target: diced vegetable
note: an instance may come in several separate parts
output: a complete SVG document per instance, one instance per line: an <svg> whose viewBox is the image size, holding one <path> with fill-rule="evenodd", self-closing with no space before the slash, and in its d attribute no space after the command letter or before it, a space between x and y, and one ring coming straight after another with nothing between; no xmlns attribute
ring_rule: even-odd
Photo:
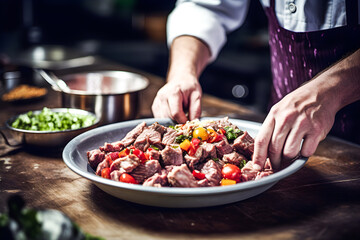
<svg viewBox="0 0 360 240"><path fill-rule="evenodd" d="M243 133L240 129L234 129L234 128L227 126L229 127L225 127L224 130L226 131L225 135L229 141L235 140L237 137Z"/></svg>
<svg viewBox="0 0 360 240"><path fill-rule="evenodd" d="M90 126L95 123L96 118L91 115L85 115L75 114L68 112L54 112L49 109L44 107L39 114L35 114L31 111L25 114L20 115L11 125L14 128L27 130L38 131L60 131L77 129Z"/></svg>
<svg viewBox="0 0 360 240"><path fill-rule="evenodd" d="M228 179L230 179L236 181L237 183L241 181L241 172L240 168L235 165L231 164L225 164L222 169L222 174L223 178Z"/></svg>
<svg viewBox="0 0 360 240"><path fill-rule="evenodd" d="M205 178L205 174L200 172L199 170L193 170L192 175L193 173L193 175L197 180L201 180Z"/></svg>
<svg viewBox="0 0 360 240"><path fill-rule="evenodd" d="M135 148L132 153L133 154L137 156L140 160L143 164L146 160L148 160L146 157L146 156L143 151L140 150Z"/></svg>
<svg viewBox="0 0 360 240"><path fill-rule="evenodd" d="M130 149L126 148L124 149L120 152L119 153L119 158L120 158L124 157L130 154Z"/></svg>
<svg viewBox="0 0 360 240"><path fill-rule="evenodd" d="M180 144L180 148L185 151L188 151L191 146L191 142L187 139L186 139L181 143Z"/></svg>
<svg viewBox="0 0 360 240"><path fill-rule="evenodd" d="M232 185L236 184L236 181L235 180L227 179L222 179L220 183L221 186Z"/></svg>
<svg viewBox="0 0 360 240"><path fill-rule="evenodd" d="M200 139L196 138L193 138L191 141L192 145L196 148L198 147L200 143Z"/></svg>

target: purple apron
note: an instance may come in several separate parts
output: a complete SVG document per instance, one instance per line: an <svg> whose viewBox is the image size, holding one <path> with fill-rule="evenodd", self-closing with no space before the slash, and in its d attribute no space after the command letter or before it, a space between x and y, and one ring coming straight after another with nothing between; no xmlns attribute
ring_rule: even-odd
<svg viewBox="0 0 360 240"><path fill-rule="evenodd" d="M358 23L357 1L350 0L346 1L346 13L348 25L331 29L318 31L299 33L290 31L283 28L279 25L275 12L275 1L271 0L270 7L264 10L268 16L269 30L269 41L271 53L271 60L273 83L271 98L272 105L276 103L286 95L297 88L305 82L311 79L317 74L336 62L360 48L360 27ZM330 134L360 144L360 101L358 101L341 109L336 115L335 122Z"/></svg>

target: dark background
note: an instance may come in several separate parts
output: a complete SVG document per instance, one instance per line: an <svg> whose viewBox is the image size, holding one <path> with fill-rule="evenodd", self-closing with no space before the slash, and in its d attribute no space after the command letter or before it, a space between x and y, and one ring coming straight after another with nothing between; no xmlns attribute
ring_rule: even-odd
<svg viewBox="0 0 360 240"><path fill-rule="evenodd" d="M165 25L167 16L175 6L175 0L39 0L0 0L0 52L1 58L11 62L29 48L40 45L59 45L68 47L89 55L94 55L158 75L165 78L168 64L168 49L166 43ZM269 53L267 41L267 21L262 7L258 1L251 1L249 13L243 26L228 36L228 41L216 61L207 67L200 79L205 93L209 93L247 106L258 112L265 112L267 105L271 81Z"/></svg>

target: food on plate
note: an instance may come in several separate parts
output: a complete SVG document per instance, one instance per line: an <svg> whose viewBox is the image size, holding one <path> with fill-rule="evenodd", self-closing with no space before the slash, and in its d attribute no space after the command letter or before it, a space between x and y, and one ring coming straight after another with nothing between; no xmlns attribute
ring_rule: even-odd
<svg viewBox="0 0 360 240"><path fill-rule="evenodd" d="M17 117L11 125L14 128L26 130L39 131L57 131L72 130L90 126L94 124L96 120L95 116L91 115L84 115L72 113L70 111L64 112L55 112L48 108L44 107L39 114L35 114L34 112L30 111Z"/></svg>
<svg viewBox="0 0 360 240"><path fill-rule="evenodd" d="M47 93L47 89L45 88L41 88L33 86L31 86L23 84L18 86L2 96L2 100L10 102L11 101L26 100L35 98L39 98L45 96Z"/></svg>
<svg viewBox="0 0 360 240"><path fill-rule="evenodd" d="M274 173L268 158L263 170L255 170L251 160L254 149L254 140L247 131L243 131L233 124L226 117L222 119L201 121L197 120L189 121L184 124L179 124L172 126L165 126L155 123L148 125L144 122L139 124L118 141L107 143L100 147L87 152L88 163L98 176L112 180L134 184L141 184L145 186L164 187L206 187L231 185L247 181L259 179Z"/></svg>

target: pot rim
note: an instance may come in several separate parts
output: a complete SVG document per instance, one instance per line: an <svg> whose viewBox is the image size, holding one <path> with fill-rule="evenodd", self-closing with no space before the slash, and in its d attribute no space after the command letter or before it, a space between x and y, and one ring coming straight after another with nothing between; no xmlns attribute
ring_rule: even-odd
<svg viewBox="0 0 360 240"><path fill-rule="evenodd" d="M67 92L63 92L58 88L56 86L52 86L52 89L58 92L71 95L76 95L97 96L107 96L120 95L124 95L132 93L136 93L146 89L149 85L150 80L146 77L137 73L126 71L111 70L107 70L105 71L94 71L84 72L74 73L63 75L60 78L66 82L65 78L68 78L72 76L82 75L95 74L101 74L105 76L116 77L122 77L119 75L130 77L128 76L134 77L143 81L143 85L138 88L137 89L124 92L106 93L99 93L89 92L82 90L77 90L71 89Z"/></svg>

